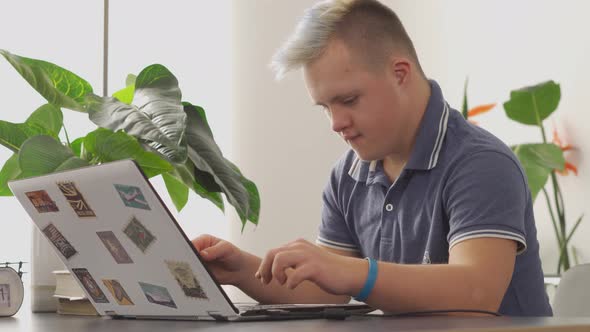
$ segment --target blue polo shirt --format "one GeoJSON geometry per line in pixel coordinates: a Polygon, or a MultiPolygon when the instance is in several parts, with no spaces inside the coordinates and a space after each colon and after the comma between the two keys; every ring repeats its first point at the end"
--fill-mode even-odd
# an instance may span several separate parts
{"type": "Polygon", "coordinates": [[[524,171],[509,147],[487,131],[466,121],[459,112],[448,106],[437,83],[431,80],[431,95],[409,159],[396,181],[391,183],[384,171],[381,161],[363,161],[351,150],[344,155],[332,170],[329,182],[323,193],[322,220],[319,229],[318,244],[338,249],[358,252],[362,256],[370,257],[383,261],[408,264],[448,264],[449,251],[455,244],[470,239],[486,237],[516,240],[518,249],[513,275],[499,310],[503,315],[524,316],[551,316],[552,311],[545,291],[531,197],[524,171]]]}

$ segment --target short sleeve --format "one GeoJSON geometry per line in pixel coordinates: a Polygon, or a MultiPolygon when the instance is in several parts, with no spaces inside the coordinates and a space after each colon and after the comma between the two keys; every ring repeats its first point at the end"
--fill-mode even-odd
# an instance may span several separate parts
{"type": "Polygon", "coordinates": [[[527,204],[531,204],[530,195],[524,175],[517,161],[504,153],[492,151],[485,151],[473,154],[463,160],[454,167],[445,185],[443,198],[449,220],[449,231],[447,239],[449,243],[449,250],[456,244],[469,239],[488,237],[510,239],[516,241],[518,245],[517,255],[526,250],[525,217],[526,219],[527,204]]]}
{"type": "Polygon", "coordinates": [[[342,171],[344,162],[337,165],[332,171],[328,182],[322,194],[322,203],[321,222],[319,228],[319,234],[316,243],[320,245],[335,249],[353,252],[358,252],[359,250],[352,237],[349,228],[346,223],[342,206],[339,202],[343,201],[339,198],[339,189],[343,176],[342,171]]]}

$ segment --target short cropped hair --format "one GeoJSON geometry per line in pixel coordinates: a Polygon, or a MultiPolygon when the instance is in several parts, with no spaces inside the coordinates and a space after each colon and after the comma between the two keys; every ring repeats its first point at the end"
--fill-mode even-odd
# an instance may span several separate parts
{"type": "Polygon", "coordinates": [[[275,72],[277,79],[281,78],[289,71],[298,69],[313,61],[321,56],[332,39],[339,39],[366,65],[371,69],[382,68],[393,52],[400,52],[414,61],[420,73],[424,76],[413,44],[401,22],[393,10],[376,0],[326,0],[318,3],[306,10],[292,35],[274,55],[271,62],[271,67],[275,72]]]}

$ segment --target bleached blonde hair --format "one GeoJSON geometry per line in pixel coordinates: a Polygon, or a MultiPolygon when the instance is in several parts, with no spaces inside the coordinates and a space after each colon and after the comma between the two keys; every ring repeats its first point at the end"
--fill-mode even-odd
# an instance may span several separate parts
{"type": "Polygon", "coordinates": [[[274,71],[277,79],[281,79],[287,72],[298,69],[320,57],[333,38],[339,39],[370,68],[375,69],[385,64],[385,62],[394,51],[401,52],[415,62],[420,73],[424,76],[413,44],[401,22],[393,10],[376,0],[325,0],[317,3],[305,11],[294,32],[274,55],[270,65],[274,71]]]}

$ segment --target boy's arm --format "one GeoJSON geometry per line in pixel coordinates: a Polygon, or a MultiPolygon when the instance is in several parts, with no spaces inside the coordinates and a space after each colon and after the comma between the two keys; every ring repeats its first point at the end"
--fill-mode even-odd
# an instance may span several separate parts
{"type": "MultiPolygon", "coordinates": [[[[389,312],[400,312],[445,309],[471,309],[497,311],[511,279],[514,267],[517,246],[515,241],[498,238],[475,238],[458,243],[450,249],[449,264],[425,265],[411,265],[379,262],[376,283],[366,302],[373,307],[389,312]]],[[[325,291],[336,294],[357,296],[367,279],[368,269],[368,262],[363,259],[348,257],[340,258],[323,254],[312,244],[299,240],[294,244],[271,250],[262,263],[259,272],[262,279],[297,289],[303,280],[312,281],[325,291]]]]}
{"type": "MultiPolygon", "coordinates": [[[[387,263],[379,263],[379,270],[375,286],[367,300],[367,304],[385,311],[400,312],[445,309],[472,309],[494,311],[498,311],[513,274],[516,252],[516,241],[498,238],[478,238],[457,243],[450,251],[449,263],[437,265],[407,265],[387,263]]],[[[360,291],[366,279],[366,271],[364,277],[358,278],[355,290],[360,291]]]]}

